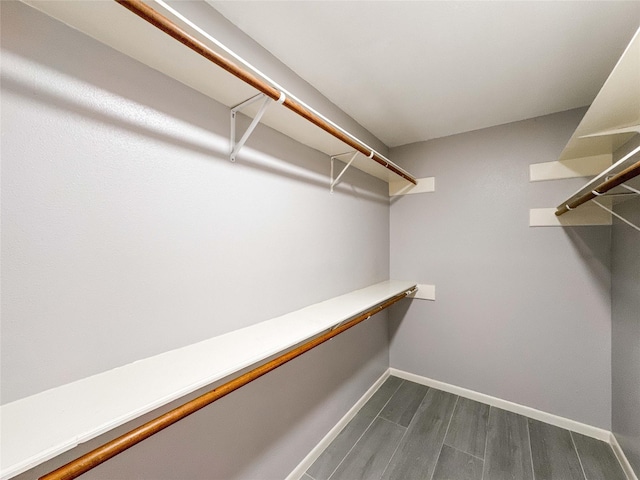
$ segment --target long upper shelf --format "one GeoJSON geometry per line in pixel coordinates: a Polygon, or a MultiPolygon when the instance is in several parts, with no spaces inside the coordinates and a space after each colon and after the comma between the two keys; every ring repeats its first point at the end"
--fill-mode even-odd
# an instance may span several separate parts
{"type": "MultiPolygon", "coordinates": [[[[178,17],[170,19],[160,12],[168,12],[157,2],[148,1],[149,5],[135,0],[117,0],[127,8],[113,1],[90,2],[78,0],[59,1],[23,0],[30,5],[111,47],[181,82],[229,107],[233,107],[261,92],[276,100],[286,91],[286,98],[282,107],[268,109],[260,122],[302,143],[329,155],[339,154],[349,149],[359,151],[353,166],[387,182],[405,181],[416,185],[416,178],[291,94],[208,35],[195,30],[178,17]],[[214,61],[219,58],[221,63],[214,61]]],[[[245,112],[251,116],[256,112],[249,109],[245,112]]]]}

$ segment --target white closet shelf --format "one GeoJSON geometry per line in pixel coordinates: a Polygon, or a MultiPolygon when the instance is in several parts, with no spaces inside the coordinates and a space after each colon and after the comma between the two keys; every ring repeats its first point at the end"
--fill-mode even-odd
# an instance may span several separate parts
{"type": "MultiPolygon", "coordinates": [[[[21,0],[42,12],[143,63],[177,80],[231,108],[258,94],[258,90],[232,75],[158,29],[114,1],[99,1],[95,2],[83,0],[50,1],[46,0],[21,0]]],[[[287,108],[273,106],[267,109],[260,122],[306,145],[330,156],[342,153],[350,149],[345,143],[287,108]]],[[[416,184],[415,177],[376,152],[376,157],[395,169],[400,175],[359,152],[352,166],[387,182],[398,181],[416,184]]],[[[179,19],[170,17],[171,21],[218,54],[239,65],[251,69],[250,73],[280,90],[284,90],[250,65],[214,39],[209,40],[179,19]]],[[[371,150],[367,145],[289,93],[288,98],[293,98],[307,110],[320,117],[358,143],[371,150]]],[[[164,15],[170,14],[156,2],[149,0],[148,4],[164,15]]],[[[259,105],[253,105],[242,112],[252,117],[256,113],[259,105]]]]}
{"type": "MultiPolygon", "coordinates": [[[[620,218],[611,208],[612,203],[622,201],[640,193],[638,181],[640,170],[640,28],[635,34],[574,133],[560,156],[559,162],[571,162],[592,159],[597,155],[609,154],[615,163],[598,174],[579,190],[558,205],[555,215],[559,216],[577,208],[589,201],[611,214],[620,218]],[[606,201],[597,198],[609,195],[606,201]]],[[[640,228],[622,218],[622,220],[640,231],[640,228]]]]}
{"type": "Polygon", "coordinates": [[[321,302],[288,314],[194,344],[151,357],[9,403],[0,407],[2,448],[0,452],[1,479],[8,479],[100,435],[184,396],[266,360],[273,356],[320,334],[414,287],[416,283],[401,281],[386,281],[321,302]]]}
{"type": "Polygon", "coordinates": [[[604,154],[612,154],[631,139],[635,135],[640,134],[640,30],[638,30],[625,50],[594,100],[560,156],[559,161],[588,157],[604,154]]]}

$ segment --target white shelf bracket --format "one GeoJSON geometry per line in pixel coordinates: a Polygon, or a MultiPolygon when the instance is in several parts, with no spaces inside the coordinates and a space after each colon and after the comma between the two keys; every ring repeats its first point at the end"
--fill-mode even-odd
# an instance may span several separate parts
{"type": "MultiPolygon", "coordinates": [[[[230,113],[231,130],[230,131],[230,161],[235,162],[237,155],[248,139],[260,121],[266,110],[273,100],[269,97],[262,93],[261,93],[231,108],[230,113]],[[236,142],[236,116],[242,109],[258,101],[263,99],[263,103],[249,126],[240,140],[236,142]]],[[[285,102],[286,96],[282,91],[277,102],[279,105],[285,102]]]]}
{"type": "Polygon", "coordinates": [[[330,192],[333,193],[335,185],[339,182],[340,179],[350,166],[355,159],[358,153],[357,150],[353,152],[348,152],[331,156],[331,175],[330,192]],[[352,154],[351,158],[335,179],[334,178],[334,161],[340,157],[348,154],[352,154]]]}
{"type": "MultiPolygon", "coordinates": [[[[611,209],[607,207],[595,199],[591,201],[601,208],[622,221],[631,227],[640,232],[640,226],[637,225],[624,218],[620,215],[616,213],[611,209]]],[[[633,196],[636,195],[640,195],[640,190],[636,189],[623,183],[618,186],[627,190],[628,193],[616,194],[601,194],[596,196],[608,197],[607,196],[619,197],[623,197],[629,195],[633,196]]],[[[593,191],[594,195],[598,192],[593,191]]]]}
{"type": "Polygon", "coordinates": [[[640,190],[634,188],[629,186],[624,183],[623,183],[619,185],[619,186],[624,188],[629,191],[634,193],[640,195],[640,190]]]}
{"type": "Polygon", "coordinates": [[[604,210],[617,218],[625,223],[639,232],[640,232],[640,226],[635,225],[635,224],[616,213],[611,209],[605,206],[601,203],[594,199],[592,202],[604,210]]]}
{"type": "Polygon", "coordinates": [[[435,285],[425,284],[418,284],[408,296],[409,298],[426,300],[435,301],[436,299],[435,285]]]}

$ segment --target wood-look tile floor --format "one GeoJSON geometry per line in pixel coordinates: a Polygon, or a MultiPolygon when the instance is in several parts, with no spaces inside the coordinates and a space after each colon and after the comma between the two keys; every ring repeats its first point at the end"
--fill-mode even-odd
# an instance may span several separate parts
{"type": "Polygon", "coordinates": [[[611,448],[607,443],[494,407],[391,376],[385,382],[307,471],[301,480],[627,480],[611,448]]]}

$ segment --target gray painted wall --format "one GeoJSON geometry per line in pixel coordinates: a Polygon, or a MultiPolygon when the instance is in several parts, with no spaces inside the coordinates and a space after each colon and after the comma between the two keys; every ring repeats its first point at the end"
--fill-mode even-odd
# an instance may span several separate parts
{"type": "MultiPolygon", "coordinates": [[[[612,233],[612,430],[637,474],[640,475],[640,255],[640,233],[615,218],[612,233]]],[[[616,213],[640,226],[640,198],[620,204],[615,209],[616,213]]]]}
{"type": "Polygon", "coordinates": [[[556,160],[585,111],[581,109],[392,149],[390,158],[419,177],[436,176],[436,193],[411,195],[391,200],[391,277],[436,285],[436,302],[414,300],[391,310],[390,363],[393,367],[607,429],[611,426],[610,248],[610,227],[528,228],[529,208],[554,206],[584,183],[584,179],[529,183],[528,164],[556,160]]]}
{"type": "MultiPolygon", "coordinates": [[[[386,183],[352,169],[334,195],[328,190],[329,158],[265,127],[258,128],[234,165],[227,160],[229,122],[227,108],[21,4],[2,1],[2,326],[1,345],[2,403],[6,403],[93,374],[251,324],[389,278],[389,212],[386,183]]],[[[388,367],[386,315],[378,315],[355,332],[247,388],[104,468],[95,478],[142,478],[146,467],[155,469],[148,477],[209,478],[214,465],[229,478],[284,477],[388,367]],[[214,454],[194,441],[204,436],[206,445],[224,445],[214,454]],[[174,468],[161,466],[167,448],[172,450],[174,468]]]]}
{"type": "MultiPolygon", "coordinates": [[[[391,277],[437,284],[437,302],[407,301],[393,309],[389,353],[384,313],[91,472],[86,478],[212,478],[284,478],[389,365],[604,428],[611,428],[611,402],[613,397],[613,428],[631,460],[637,465],[640,426],[628,420],[639,404],[637,372],[628,366],[638,364],[637,306],[638,254],[625,246],[635,238],[616,224],[613,230],[613,306],[610,297],[610,228],[530,229],[527,209],[553,205],[584,183],[582,179],[532,184],[527,179],[529,163],[555,160],[585,111],[578,110],[394,149],[391,157],[420,177],[436,175],[437,193],[393,199],[390,222],[385,183],[351,170],[335,195],[327,194],[328,158],[267,128],[259,127],[236,165],[227,162],[228,109],[20,4],[2,1],[2,403],[7,402],[142,358],[248,325],[387,278],[391,245],[391,277]],[[611,350],[611,308],[614,319],[611,350]],[[610,370],[613,361],[613,396],[610,370]]],[[[387,148],[212,10],[207,19],[225,43],[383,153],[387,148]]],[[[19,477],[31,479],[134,425],[127,425],[19,477]]],[[[182,9],[190,15],[207,5],[187,2],[182,9]]]]}

